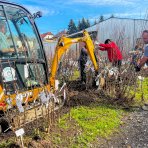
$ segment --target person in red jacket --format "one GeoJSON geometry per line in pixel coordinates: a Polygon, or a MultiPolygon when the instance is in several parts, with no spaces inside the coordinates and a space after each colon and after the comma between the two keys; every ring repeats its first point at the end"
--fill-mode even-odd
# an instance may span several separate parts
{"type": "Polygon", "coordinates": [[[99,44],[99,49],[103,51],[107,51],[108,55],[108,57],[109,61],[113,63],[113,66],[119,67],[120,69],[122,62],[122,54],[119,48],[116,44],[116,43],[112,41],[109,39],[107,39],[104,44],[100,43],[102,44],[99,44]]]}

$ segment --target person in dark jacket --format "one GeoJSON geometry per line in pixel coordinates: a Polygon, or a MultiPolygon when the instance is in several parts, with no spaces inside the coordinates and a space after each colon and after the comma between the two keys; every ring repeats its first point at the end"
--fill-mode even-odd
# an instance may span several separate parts
{"type": "Polygon", "coordinates": [[[84,46],[81,50],[80,56],[79,59],[80,68],[81,80],[82,82],[86,83],[86,78],[85,65],[87,62],[87,60],[88,56],[86,46],[84,46]]]}
{"type": "Polygon", "coordinates": [[[119,48],[116,44],[116,43],[112,41],[109,39],[107,39],[104,44],[100,43],[102,44],[99,44],[99,49],[103,51],[107,51],[109,61],[113,63],[113,66],[115,66],[119,68],[121,67],[122,61],[122,54],[119,48]]]}

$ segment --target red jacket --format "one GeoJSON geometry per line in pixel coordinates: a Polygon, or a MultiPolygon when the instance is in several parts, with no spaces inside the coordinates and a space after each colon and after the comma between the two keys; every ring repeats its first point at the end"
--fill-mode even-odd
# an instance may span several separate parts
{"type": "Polygon", "coordinates": [[[102,48],[98,48],[103,51],[107,51],[108,55],[108,58],[110,62],[117,61],[118,60],[122,60],[122,56],[121,52],[119,48],[114,42],[111,42],[107,44],[100,44],[98,45],[102,48]]]}

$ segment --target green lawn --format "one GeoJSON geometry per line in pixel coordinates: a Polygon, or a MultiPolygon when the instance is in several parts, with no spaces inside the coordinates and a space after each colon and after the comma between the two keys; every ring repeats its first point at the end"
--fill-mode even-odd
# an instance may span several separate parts
{"type": "Polygon", "coordinates": [[[124,112],[122,110],[118,109],[115,108],[111,106],[101,105],[92,105],[89,107],[80,107],[72,108],[70,112],[70,116],[69,114],[65,114],[60,120],[58,125],[62,132],[62,136],[58,135],[58,141],[60,141],[59,145],[69,142],[68,147],[88,147],[88,146],[91,142],[95,141],[97,137],[107,138],[108,137],[114,132],[117,131],[117,130],[119,126],[122,122],[121,121],[124,112]],[[63,135],[69,131],[70,133],[71,129],[75,130],[74,131],[73,133],[73,130],[66,139],[65,142],[62,138],[63,135]]]}
{"type": "Polygon", "coordinates": [[[141,82],[143,83],[141,83],[138,79],[138,88],[134,91],[135,90],[131,90],[131,94],[135,94],[134,103],[135,101],[134,105],[143,105],[144,103],[148,103],[148,78],[147,77],[143,79],[145,80],[141,82]]]}

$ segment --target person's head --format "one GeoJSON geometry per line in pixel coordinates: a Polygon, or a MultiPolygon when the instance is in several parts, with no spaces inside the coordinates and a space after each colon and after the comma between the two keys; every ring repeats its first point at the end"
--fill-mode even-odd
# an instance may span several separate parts
{"type": "Polygon", "coordinates": [[[144,30],[142,34],[142,37],[145,44],[148,44],[148,30],[144,30]]]}
{"type": "Polygon", "coordinates": [[[87,49],[86,44],[85,42],[80,42],[81,48],[87,49]]]}
{"type": "Polygon", "coordinates": [[[6,34],[7,30],[6,23],[4,21],[0,20],[0,32],[3,32],[1,33],[6,34]]]}
{"type": "Polygon", "coordinates": [[[112,41],[110,39],[106,39],[104,43],[107,44],[108,44],[112,41]]]}
{"type": "Polygon", "coordinates": [[[84,48],[87,49],[87,47],[88,46],[84,45],[84,48]]]}

